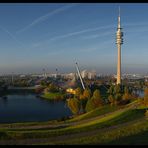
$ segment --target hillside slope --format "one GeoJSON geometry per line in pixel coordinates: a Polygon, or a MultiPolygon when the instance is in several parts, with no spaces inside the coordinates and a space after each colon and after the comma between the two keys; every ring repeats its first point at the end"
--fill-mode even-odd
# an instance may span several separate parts
{"type": "MultiPolygon", "coordinates": [[[[143,115],[146,109],[141,107],[140,103],[137,101],[126,106],[122,108],[111,108],[105,111],[106,107],[98,109],[93,111],[69,120],[60,122],[56,121],[43,122],[39,123],[18,123],[10,125],[11,124],[0,124],[0,144],[12,144],[10,145],[17,144],[115,144],[130,144],[135,137],[142,141],[141,145],[142,144],[148,144],[147,131],[148,133],[148,119],[143,115]]],[[[137,144],[138,140],[131,143],[133,144],[137,144]]]]}

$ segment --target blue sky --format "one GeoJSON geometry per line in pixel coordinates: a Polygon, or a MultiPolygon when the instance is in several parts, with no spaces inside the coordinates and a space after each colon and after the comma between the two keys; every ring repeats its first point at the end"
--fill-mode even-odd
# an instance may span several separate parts
{"type": "Polygon", "coordinates": [[[47,3],[19,3],[5,4],[1,3],[0,6],[0,74],[11,73],[30,73],[34,72],[37,73],[41,72],[44,67],[47,72],[53,73],[58,68],[60,73],[67,72],[75,72],[75,60],[79,63],[81,69],[95,70],[99,73],[116,73],[117,49],[115,42],[116,37],[118,10],[119,5],[121,8],[121,24],[123,28],[124,36],[124,43],[122,47],[122,73],[143,73],[147,74],[148,62],[148,4],[132,3],[119,3],[87,3],[47,3]]]}

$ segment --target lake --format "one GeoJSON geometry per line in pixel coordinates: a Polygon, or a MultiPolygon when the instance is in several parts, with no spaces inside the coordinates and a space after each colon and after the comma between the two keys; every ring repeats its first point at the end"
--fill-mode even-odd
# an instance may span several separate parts
{"type": "Polygon", "coordinates": [[[46,121],[55,119],[59,119],[63,117],[71,116],[72,114],[70,110],[65,103],[65,101],[50,101],[39,98],[34,94],[27,94],[23,93],[25,94],[15,94],[7,95],[7,98],[0,98],[0,123],[6,123],[23,122],[46,121]]]}

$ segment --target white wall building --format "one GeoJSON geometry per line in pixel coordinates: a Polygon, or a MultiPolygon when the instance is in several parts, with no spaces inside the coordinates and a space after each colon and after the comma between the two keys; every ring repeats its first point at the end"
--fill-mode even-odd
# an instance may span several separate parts
{"type": "Polygon", "coordinates": [[[96,78],[96,71],[92,70],[92,71],[83,70],[81,73],[82,78],[85,78],[92,79],[96,78]]]}

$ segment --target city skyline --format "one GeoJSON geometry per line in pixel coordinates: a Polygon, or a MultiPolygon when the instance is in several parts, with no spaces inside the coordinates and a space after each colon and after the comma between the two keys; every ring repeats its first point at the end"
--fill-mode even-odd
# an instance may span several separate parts
{"type": "Polygon", "coordinates": [[[120,3],[110,4],[104,4],[100,3],[94,4],[69,3],[65,4],[27,4],[0,4],[0,16],[1,20],[0,27],[0,38],[1,42],[0,49],[1,52],[0,59],[1,74],[14,72],[18,73],[41,72],[44,67],[48,71],[56,71],[56,67],[62,72],[66,72],[75,71],[75,64],[76,60],[80,64],[80,69],[94,69],[100,73],[116,73],[117,59],[117,50],[115,42],[115,37],[117,25],[118,9],[119,5],[121,8],[121,14],[122,18],[121,22],[124,29],[124,39],[126,43],[123,46],[124,50],[122,51],[122,73],[147,73],[148,61],[146,57],[148,51],[147,48],[147,38],[146,32],[148,32],[148,21],[144,19],[148,16],[147,10],[148,4],[124,4],[120,3]]]}

